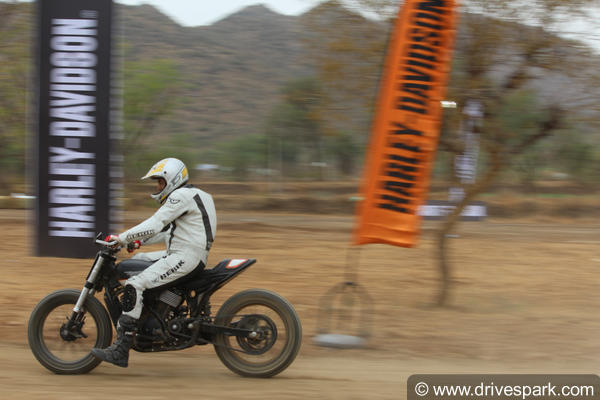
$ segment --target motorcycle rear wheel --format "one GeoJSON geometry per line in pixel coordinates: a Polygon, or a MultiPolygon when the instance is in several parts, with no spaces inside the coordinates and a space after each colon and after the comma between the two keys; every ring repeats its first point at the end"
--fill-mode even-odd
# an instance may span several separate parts
{"type": "Polygon", "coordinates": [[[268,378],[277,375],[288,367],[295,359],[301,346],[302,336],[301,324],[297,314],[292,305],[282,297],[275,293],[266,290],[250,289],[236,294],[227,300],[218,311],[215,321],[216,325],[246,329],[250,329],[260,334],[255,338],[245,338],[219,333],[215,337],[215,351],[224,365],[237,374],[248,377],[268,378]]]}
{"type": "Polygon", "coordinates": [[[70,335],[64,338],[61,334],[61,327],[67,322],[80,295],[80,291],[71,289],[53,292],[40,301],[33,310],[28,323],[28,339],[29,345],[36,359],[47,369],[57,374],[85,374],[94,368],[102,362],[91,354],[91,349],[95,347],[104,348],[111,344],[112,338],[112,328],[109,316],[102,304],[93,295],[87,298],[83,307],[85,314],[84,323],[80,331],[88,337],[77,337],[70,335]]]}

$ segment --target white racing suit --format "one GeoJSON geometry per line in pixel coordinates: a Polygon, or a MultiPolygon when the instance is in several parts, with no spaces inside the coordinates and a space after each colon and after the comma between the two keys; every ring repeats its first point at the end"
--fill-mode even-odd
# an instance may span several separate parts
{"type": "Polygon", "coordinates": [[[206,264],[208,253],[216,235],[217,217],[212,197],[207,193],[190,185],[185,185],[173,191],[154,215],[136,226],[119,235],[120,240],[125,244],[138,240],[144,244],[150,244],[165,240],[167,245],[167,251],[143,253],[138,254],[135,258],[156,262],[139,274],[128,279],[125,284],[126,305],[122,313],[138,320],[142,311],[142,295],[145,290],[169,284],[183,277],[198,268],[203,268],[206,264]]]}

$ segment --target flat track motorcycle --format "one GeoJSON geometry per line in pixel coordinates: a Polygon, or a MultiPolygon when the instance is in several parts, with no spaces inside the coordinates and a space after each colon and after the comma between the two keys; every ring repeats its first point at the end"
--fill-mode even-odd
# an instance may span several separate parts
{"type": "MultiPolygon", "coordinates": [[[[247,377],[271,377],[283,371],[293,362],[301,346],[302,332],[300,321],[292,305],[281,296],[266,290],[252,289],[237,293],[224,302],[215,316],[211,316],[210,297],[233,278],[255,263],[256,259],[225,259],[213,268],[190,274],[172,287],[146,290],[144,294],[144,307],[134,339],[133,349],[140,352],[150,352],[180,350],[199,345],[212,344],[220,360],[233,372],[247,377]]],[[[127,259],[117,264],[115,254],[121,249],[113,248],[98,235],[95,242],[102,246],[95,259],[82,290],[61,290],[51,293],[38,303],[31,314],[28,326],[28,341],[33,354],[44,367],[57,374],[84,374],[95,368],[102,362],[91,354],[92,347],[105,348],[112,343],[113,329],[122,311],[121,304],[126,279],[141,272],[153,263],[141,260],[127,259]],[[105,308],[94,295],[104,290],[105,308]]]]}

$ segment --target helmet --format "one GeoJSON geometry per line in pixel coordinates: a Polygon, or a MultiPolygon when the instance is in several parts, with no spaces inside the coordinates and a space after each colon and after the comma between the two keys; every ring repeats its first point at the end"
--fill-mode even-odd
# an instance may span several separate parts
{"type": "Polygon", "coordinates": [[[170,193],[187,182],[189,178],[188,170],[183,162],[175,158],[166,158],[153,165],[146,175],[141,178],[142,180],[150,178],[161,178],[165,179],[166,184],[163,190],[157,193],[150,194],[152,195],[150,196],[160,204],[164,203],[164,202],[170,193]]]}

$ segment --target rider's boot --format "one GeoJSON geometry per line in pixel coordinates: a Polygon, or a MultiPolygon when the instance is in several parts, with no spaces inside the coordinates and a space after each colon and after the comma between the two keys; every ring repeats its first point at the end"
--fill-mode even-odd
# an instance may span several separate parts
{"type": "Polygon", "coordinates": [[[121,367],[127,367],[128,363],[129,351],[133,344],[133,337],[135,333],[137,325],[137,320],[127,315],[120,315],[117,325],[117,340],[112,345],[105,349],[93,348],[91,351],[93,355],[102,360],[121,367]]]}

